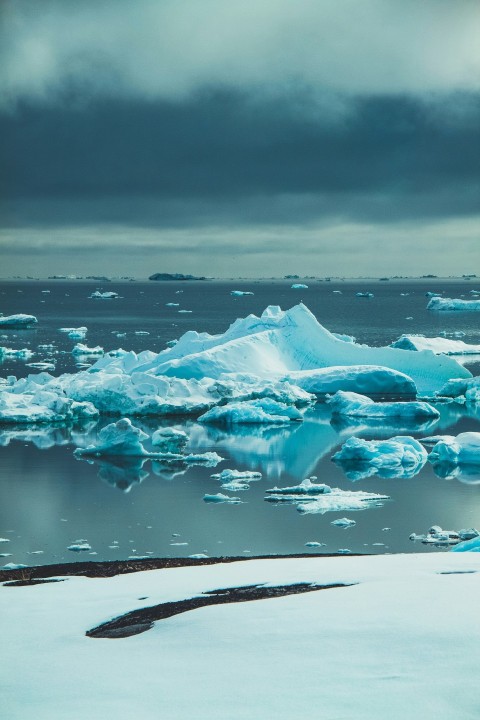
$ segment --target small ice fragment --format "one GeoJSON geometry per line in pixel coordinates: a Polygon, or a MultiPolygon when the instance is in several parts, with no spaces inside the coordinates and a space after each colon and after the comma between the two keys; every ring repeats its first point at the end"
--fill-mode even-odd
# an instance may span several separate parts
{"type": "Polygon", "coordinates": [[[305,547],[313,547],[311,548],[321,547],[326,545],[325,543],[321,543],[316,541],[305,542],[305,547]]]}
{"type": "Polygon", "coordinates": [[[228,496],[221,493],[215,494],[205,494],[203,500],[208,503],[227,503],[238,504],[242,502],[240,498],[236,497],[228,496]]]}
{"type": "Polygon", "coordinates": [[[91,551],[93,549],[92,548],[88,542],[88,541],[82,539],[76,541],[66,548],[69,550],[75,552],[91,551]]]}
{"type": "Polygon", "coordinates": [[[382,527],[382,531],[389,531],[392,529],[388,527],[384,527],[383,529],[382,527]]]}
{"type": "Polygon", "coordinates": [[[8,564],[4,565],[2,569],[6,570],[10,570],[23,569],[28,567],[28,566],[24,564],[6,563],[8,564]]]}
{"type": "Polygon", "coordinates": [[[170,307],[178,307],[179,305],[179,303],[176,303],[170,302],[165,304],[167,305],[165,306],[170,307]]]}
{"type": "Polygon", "coordinates": [[[190,543],[186,542],[174,542],[170,543],[170,546],[186,546],[190,543]]]}
{"type": "Polygon", "coordinates": [[[299,283],[296,283],[291,285],[291,289],[308,289],[308,285],[299,283]]]}
{"type": "Polygon", "coordinates": [[[190,310],[182,309],[177,312],[181,313],[191,313],[194,311],[190,310]]]}
{"type": "Polygon", "coordinates": [[[194,554],[187,556],[191,559],[201,559],[208,558],[209,556],[203,553],[197,553],[199,554],[194,554]]]}
{"type": "Polygon", "coordinates": [[[5,543],[10,542],[10,539],[6,538],[1,538],[0,536],[0,543],[5,543]]]}
{"type": "Polygon", "coordinates": [[[344,518],[340,518],[331,522],[331,524],[340,527],[344,528],[348,528],[353,526],[356,525],[356,521],[345,517],[344,518]]]}
{"type": "Polygon", "coordinates": [[[337,550],[338,554],[346,555],[351,553],[351,550],[346,548],[342,548],[337,550]]]}

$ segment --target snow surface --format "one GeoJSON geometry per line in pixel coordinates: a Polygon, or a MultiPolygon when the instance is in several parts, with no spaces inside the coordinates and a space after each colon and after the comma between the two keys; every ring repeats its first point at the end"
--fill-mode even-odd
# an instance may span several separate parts
{"type": "Polygon", "coordinates": [[[35,316],[26,314],[15,314],[8,316],[0,316],[0,328],[7,327],[17,327],[21,328],[26,327],[37,324],[39,322],[35,316]]]}
{"type": "Polygon", "coordinates": [[[443,720],[478,720],[478,690],[475,671],[480,659],[480,629],[476,599],[480,592],[480,556],[475,552],[432,553],[415,555],[258,560],[140,572],[103,579],[70,577],[60,582],[23,587],[0,587],[3,647],[9,650],[2,667],[2,711],[9,720],[84,720],[88,718],[195,720],[248,720],[274,717],[278,720],[336,718],[347,720],[422,720],[426,715],[443,720]],[[126,639],[106,640],[87,638],[84,632],[111,618],[132,610],[193,597],[216,589],[261,584],[280,585],[302,583],[351,585],[281,598],[206,607],[157,622],[150,631],[126,639]]]}
{"type": "Polygon", "coordinates": [[[477,299],[473,300],[467,300],[450,298],[436,297],[437,296],[431,298],[427,306],[427,309],[437,311],[480,311],[480,300],[477,299]]]}
{"type": "Polygon", "coordinates": [[[422,419],[426,418],[435,419],[440,417],[440,413],[437,409],[425,402],[375,402],[371,399],[365,396],[352,392],[338,391],[334,396],[329,398],[328,402],[332,410],[333,414],[367,418],[380,418],[384,419],[393,418],[417,418],[422,419]]]}

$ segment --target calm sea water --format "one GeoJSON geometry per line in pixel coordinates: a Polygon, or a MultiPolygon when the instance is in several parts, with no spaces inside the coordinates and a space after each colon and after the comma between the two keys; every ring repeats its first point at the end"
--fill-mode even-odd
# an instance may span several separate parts
{"type": "MultiPolygon", "coordinates": [[[[437,477],[429,464],[415,477],[408,480],[369,478],[352,483],[330,457],[350,434],[374,439],[400,434],[421,435],[480,430],[480,418],[457,404],[440,407],[442,419],[430,428],[332,426],[327,408],[320,405],[308,412],[303,423],[290,428],[247,427],[229,431],[203,427],[192,421],[174,425],[189,432],[191,449],[217,451],[225,460],[214,469],[195,466],[174,471],[152,462],[121,464],[76,460],[72,451],[97,433],[102,423],[73,428],[0,428],[0,537],[10,541],[0,543],[1,561],[31,565],[85,559],[124,559],[131,556],[237,555],[304,552],[306,541],[326,543],[319,551],[386,552],[432,551],[408,539],[411,532],[424,532],[434,523],[451,530],[480,525],[480,476],[448,480],[437,477]],[[363,490],[391,496],[383,506],[354,513],[299,514],[293,506],[276,506],[264,501],[266,488],[296,484],[311,474],[335,488],[363,490]],[[203,494],[221,492],[219,482],[210,475],[225,468],[259,470],[264,476],[239,495],[243,502],[235,506],[204,503],[203,494]],[[68,552],[67,547],[78,539],[87,539],[94,554],[68,552]],[[330,523],[344,514],[356,520],[356,525],[344,531],[330,523]]],[[[443,292],[448,297],[469,297],[469,291],[480,287],[467,281],[309,282],[308,290],[291,290],[291,281],[153,283],[147,282],[98,283],[83,281],[15,281],[0,283],[0,311],[6,315],[19,312],[37,315],[40,324],[34,330],[4,330],[0,346],[32,349],[37,355],[27,362],[54,361],[56,374],[78,371],[71,351],[75,342],[59,331],[60,327],[88,326],[86,345],[100,345],[106,349],[159,350],[189,329],[221,334],[235,318],[262,312],[269,303],[288,308],[302,300],[329,330],[354,335],[358,341],[377,346],[390,343],[402,333],[415,332],[436,337],[441,331],[465,333],[465,341],[480,343],[479,315],[475,313],[432,313],[426,310],[426,291],[443,292]],[[87,297],[96,289],[119,292],[121,298],[110,301],[94,300],[87,297]],[[231,289],[252,290],[253,296],[231,297],[231,289]],[[373,291],[373,299],[356,298],[356,291],[373,291]],[[55,345],[51,349],[38,350],[39,345],[55,345]],[[174,301],[179,307],[166,307],[174,301]]],[[[22,376],[35,371],[22,360],[9,360],[0,365],[0,374],[22,376]]],[[[480,369],[474,357],[468,367],[477,375],[480,369]]],[[[159,424],[149,420],[147,430],[153,431],[159,424]]]]}

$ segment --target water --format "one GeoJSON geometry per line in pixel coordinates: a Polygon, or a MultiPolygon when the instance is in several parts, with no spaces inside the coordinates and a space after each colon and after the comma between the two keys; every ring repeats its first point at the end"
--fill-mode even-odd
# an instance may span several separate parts
{"type": "MultiPolygon", "coordinates": [[[[106,421],[77,428],[0,428],[0,537],[10,540],[0,544],[0,553],[12,553],[0,561],[31,565],[87,559],[108,560],[147,555],[183,557],[192,554],[229,555],[309,552],[304,543],[314,541],[326,543],[319,551],[334,552],[344,547],[354,552],[415,552],[432,550],[408,539],[411,532],[424,532],[434,523],[451,530],[480,525],[480,477],[472,476],[448,480],[437,477],[429,463],[411,480],[387,480],[373,477],[352,483],[330,457],[350,434],[376,439],[402,433],[417,436],[480,430],[480,419],[457,404],[439,407],[442,419],[430,428],[332,426],[328,408],[320,405],[308,412],[303,423],[288,428],[244,427],[231,432],[202,426],[194,421],[174,424],[188,432],[192,450],[215,450],[226,460],[216,467],[164,468],[151,461],[119,465],[107,462],[76,460],[72,449],[87,444],[106,421]],[[264,501],[266,488],[292,485],[311,475],[335,488],[361,490],[390,495],[385,505],[359,512],[300,515],[293,506],[276,506],[264,501]],[[204,503],[203,494],[221,492],[220,483],[210,475],[227,468],[260,470],[264,477],[236,495],[244,501],[236,506],[204,503]],[[87,539],[95,555],[66,550],[77,539],[87,539]],[[344,515],[356,519],[356,526],[345,530],[331,525],[331,521],[344,515]]],[[[166,342],[191,329],[220,334],[236,317],[261,313],[268,304],[279,304],[284,310],[302,299],[329,330],[354,335],[358,341],[378,346],[389,343],[404,332],[419,332],[433,337],[441,332],[465,331],[465,341],[480,343],[477,313],[428,313],[426,291],[444,292],[447,297],[468,297],[472,284],[458,281],[310,282],[308,290],[290,290],[291,281],[154,283],[129,282],[101,284],[83,281],[14,281],[0,284],[0,310],[5,314],[21,312],[37,315],[40,324],[34,330],[4,330],[0,345],[36,350],[39,345],[54,344],[55,349],[42,351],[28,362],[55,360],[57,373],[77,371],[71,350],[75,342],[57,330],[61,327],[88,326],[86,344],[113,348],[162,350],[166,342]],[[117,291],[122,298],[110,302],[87,298],[96,289],[117,291]],[[231,297],[231,289],[252,290],[253,296],[231,297]],[[355,298],[358,290],[375,292],[374,299],[355,298]],[[166,302],[179,302],[179,308],[166,306],[166,302]],[[179,313],[177,309],[190,309],[192,313],[179,313]],[[140,330],[150,335],[135,335],[140,330]]],[[[22,376],[34,371],[21,360],[7,360],[1,367],[0,374],[22,376]]],[[[159,424],[151,420],[144,428],[151,433],[159,424]]],[[[469,368],[479,373],[474,357],[469,368]]]]}

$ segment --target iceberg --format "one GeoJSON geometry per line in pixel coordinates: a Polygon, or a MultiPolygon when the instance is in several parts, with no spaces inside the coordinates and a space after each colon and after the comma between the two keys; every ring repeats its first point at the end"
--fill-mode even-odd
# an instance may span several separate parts
{"type": "Polygon", "coordinates": [[[216,494],[205,494],[203,500],[208,503],[222,503],[239,504],[243,501],[237,497],[228,496],[221,493],[216,494]]]}
{"type": "Polygon", "coordinates": [[[291,285],[291,289],[308,289],[308,285],[299,283],[296,283],[291,285]]]}
{"type": "Polygon", "coordinates": [[[403,335],[390,345],[390,347],[416,351],[430,350],[436,354],[459,355],[480,354],[480,345],[468,344],[460,340],[451,340],[443,337],[429,338],[422,335],[403,335]]]}
{"type": "Polygon", "coordinates": [[[120,297],[118,293],[111,291],[103,292],[103,293],[99,291],[94,291],[89,297],[89,298],[94,299],[102,299],[106,300],[119,298],[120,297]]]}
{"type": "Polygon", "coordinates": [[[85,448],[77,448],[74,453],[77,457],[86,455],[99,456],[136,456],[140,457],[149,455],[143,446],[142,441],[146,440],[150,437],[139,428],[132,425],[130,419],[126,418],[122,418],[116,422],[108,425],[100,430],[96,443],[90,445],[85,448]]]}
{"type": "Polygon", "coordinates": [[[476,537],[459,543],[452,547],[451,552],[480,552],[480,537],[476,537]]]}
{"type": "Polygon", "coordinates": [[[91,348],[81,343],[77,343],[72,350],[72,355],[83,356],[96,356],[103,355],[104,351],[102,347],[98,346],[91,348]]]}
{"type": "Polygon", "coordinates": [[[451,436],[445,436],[435,444],[429,456],[429,461],[434,464],[475,465],[480,466],[480,432],[464,432],[455,437],[451,436]]]}
{"type": "MultiPolygon", "coordinates": [[[[1,398],[6,394],[33,396],[41,383],[44,390],[78,402],[91,402],[102,414],[151,416],[198,415],[216,406],[265,398],[291,406],[308,405],[313,399],[312,393],[318,396],[340,390],[354,390],[373,397],[386,395],[415,396],[416,391],[433,395],[450,380],[471,378],[471,373],[451,358],[426,351],[412,352],[394,348],[373,348],[337,337],[321,326],[312,314],[302,303],[285,312],[272,305],[259,317],[252,315],[236,321],[221,336],[188,331],[175,344],[159,353],[145,351],[137,354],[120,349],[106,354],[88,369],[55,378],[42,373],[40,382],[34,376],[3,386],[0,391],[1,398]]],[[[254,412],[301,419],[295,407],[277,414],[278,409],[264,404],[254,412]]]]}
{"type": "Polygon", "coordinates": [[[0,362],[5,358],[26,359],[30,359],[34,354],[32,351],[26,348],[22,349],[14,349],[0,346],[0,362]]]}
{"type": "Polygon", "coordinates": [[[0,393],[0,424],[35,424],[76,422],[80,420],[96,418],[99,414],[97,409],[89,402],[77,402],[69,398],[60,396],[56,393],[39,388],[33,394],[15,394],[6,392],[0,393]]]}
{"type": "Polygon", "coordinates": [[[275,401],[270,398],[260,398],[262,399],[239,402],[235,402],[220,406],[216,406],[198,418],[198,422],[203,423],[212,423],[226,425],[245,423],[268,423],[277,424],[288,423],[292,421],[301,421],[303,418],[302,414],[296,407],[275,401]]]}
{"type": "Polygon", "coordinates": [[[245,291],[233,290],[229,293],[233,296],[252,296],[255,294],[254,293],[250,291],[245,291]]]}
{"type": "Polygon", "coordinates": [[[212,475],[211,477],[218,479],[223,483],[228,482],[235,480],[245,481],[246,480],[259,480],[263,477],[261,473],[256,471],[240,471],[232,469],[224,469],[221,473],[217,473],[212,475]]]}
{"type": "Polygon", "coordinates": [[[154,432],[151,439],[154,446],[158,448],[163,452],[168,452],[179,453],[183,452],[188,442],[188,436],[184,431],[173,428],[160,428],[154,432]]]}
{"type": "Polygon", "coordinates": [[[410,436],[397,436],[386,440],[366,440],[356,437],[349,438],[332,458],[334,462],[341,465],[349,479],[357,480],[376,474],[384,478],[411,478],[419,472],[427,461],[427,452],[419,442],[410,436]]]}
{"type": "Polygon", "coordinates": [[[307,478],[299,484],[300,485],[280,488],[276,487],[266,490],[267,500],[272,500],[276,502],[286,501],[290,503],[292,498],[296,499],[300,496],[316,496],[330,493],[333,491],[329,485],[313,483],[311,478],[307,478]]]}
{"type": "Polygon", "coordinates": [[[38,321],[36,317],[32,315],[22,314],[16,314],[8,316],[0,316],[0,329],[3,328],[13,327],[18,328],[27,328],[38,323],[38,321]]]}
{"type": "Polygon", "coordinates": [[[362,395],[352,392],[338,391],[334,396],[329,398],[328,402],[334,415],[342,415],[365,418],[378,418],[382,419],[393,418],[403,418],[436,419],[440,417],[440,412],[426,402],[375,402],[371,399],[362,395]]]}
{"type": "Polygon", "coordinates": [[[471,541],[479,538],[479,533],[474,527],[466,530],[455,531],[451,530],[443,530],[439,525],[435,525],[430,528],[426,534],[420,534],[412,533],[410,536],[410,540],[415,541],[419,541],[425,544],[431,544],[437,547],[444,547],[452,545],[456,545],[464,541],[471,541]]]}
{"type": "Polygon", "coordinates": [[[437,297],[436,296],[431,298],[427,306],[427,310],[440,311],[480,311],[480,299],[470,300],[457,299],[437,297]]]}
{"type": "Polygon", "coordinates": [[[356,295],[356,297],[367,298],[373,298],[374,296],[374,294],[370,292],[358,292],[354,295],[356,295]]]}

